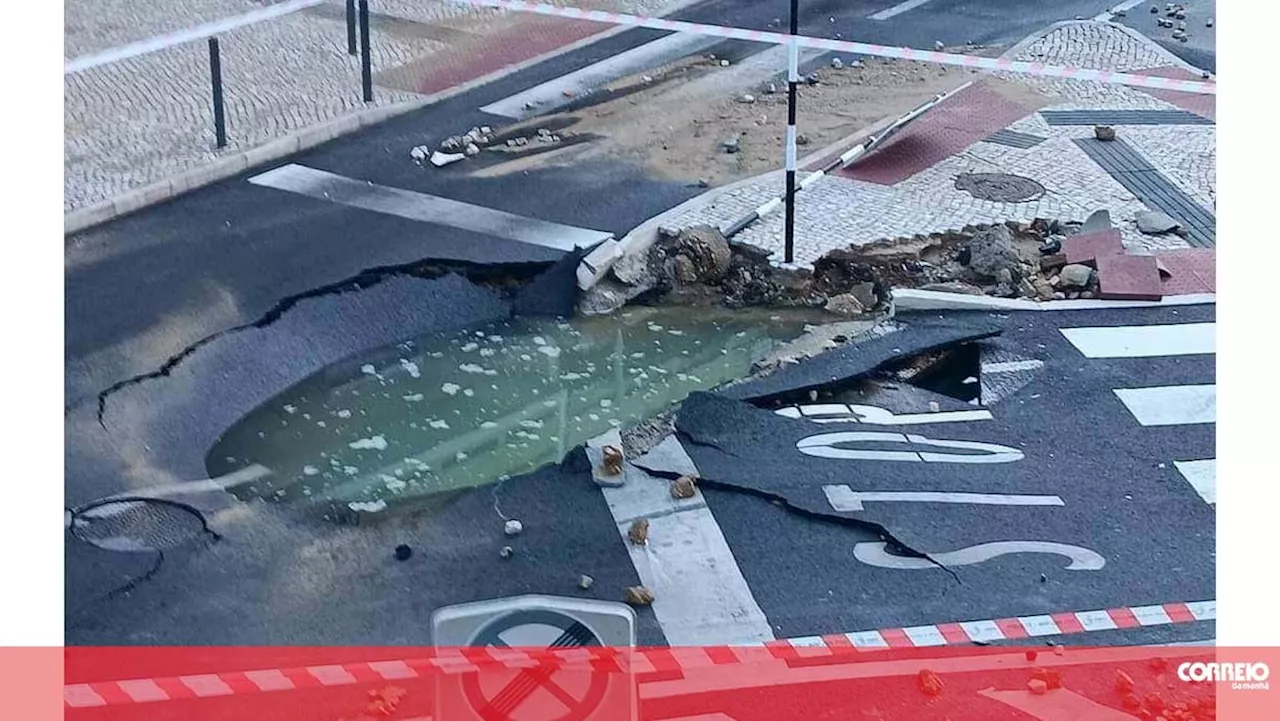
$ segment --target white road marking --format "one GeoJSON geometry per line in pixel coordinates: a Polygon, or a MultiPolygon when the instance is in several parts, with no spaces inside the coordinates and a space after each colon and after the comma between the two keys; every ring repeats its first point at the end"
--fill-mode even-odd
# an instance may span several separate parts
{"type": "Polygon", "coordinates": [[[1029,359],[1027,360],[985,363],[981,365],[981,372],[985,374],[988,373],[1002,373],[1021,372],[1043,368],[1044,362],[1037,359],[1029,359]]]}
{"type": "Polygon", "coordinates": [[[796,442],[796,449],[803,454],[817,457],[847,460],[871,460],[913,462],[946,462],[972,464],[1016,462],[1024,457],[1020,450],[995,444],[966,441],[931,439],[920,435],[877,432],[852,431],[814,435],[796,442]],[[842,448],[835,444],[862,443],[899,443],[977,451],[981,453],[965,454],[939,453],[925,451],[860,449],[842,448]]]}
{"type": "Polygon", "coordinates": [[[612,237],[609,233],[559,224],[513,214],[481,206],[408,190],[379,185],[296,164],[289,164],[249,178],[250,183],[366,210],[566,251],[579,247],[590,247],[612,237]]]}
{"type": "Polygon", "coordinates": [[[1185,385],[1126,389],[1115,389],[1114,393],[1118,396],[1139,423],[1144,426],[1158,426],[1215,423],[1216,417],[1216,385],[1185,385]]]}
{"type": "Polygon", "coordinates": [[[905,1],[886,9],[880,11],[868,16],[869,19],[880,21],[887,20],[901,14],[926,4],[931,0],[905,0],[905,1]]]}
{"type": "Polygon", "coordinates": [[[876,567],[904,570],[937,569],[939,565],[951,567],[977,564],[1008,554],[1030,553],[1051,554],[1067,557],[1071,562],[1065,570],[1100,570],[1105,564],[1105,559],[1093,550],[1068,544],[1044,541],[1002,541],[971,546],[953,551],[929,553],[931,559],[888,554],[886,542],[866,542],[854,544],[854,555],[857,560],[876,567]]]}
{"type": "Polygon", "coordinates": [[[868,502],[903,502],[990,505],[1048,506],[1065,506],[1064,501],[1057,495],[1024,495],[945,492],[854,491],[847,485],[826,485],[822,488],[834,510],[847,512],[864,510],[864,504],[868,502]]]}
{"type": "Polygon", "coordinates": [[[1183,461],[1173,463],[1177,469],[1187,481],[1206,502],[1212,505],[1216,505],[1216,459],[1205,459],[1207,460],[1183,461]]]}
{"type": "Polygon", "coordinates": [[[880,407],[865,405],[825,404],[802,405],[777,409],[776,414],[791,418],[804,418],[816,423],[838,423],[845,422],[878,425],[904,425],[989,420],[993,418],[988,410],[945,411],[925,413],[896,414],[880,407]]]}
{"type": "Polygon", "coordinates": [[[1130,358],[1206,354],[1214,354],[1216,349],[1215,337],[1216,323],[1198,323],[1163,325],[1063,328],[1061,332],[1086,358],[1130,358]]]}
{"type": "MultiPolygon", "coordinates": [[[[623,487],[600,487],[642,583],[654,593],[653,611],[670,646],[695,646],[747,644],[775,639],[772,629],[754,597],[713,514],[698,492],[692,499],[672,500],[666,481],[650,476],[629,462],[625,464],[626,479],[623,487]],[[642,546],[632,545],[626,536],[632,521],[638,518],[650,519],[649,542],[642,546]]],[[[662,456],[679,459],[674,465],[697,470],[677,439],[671,435],[660,444],[662,456]]],[[[615,430],[587,443],[587,454],[594,467],[601,463],[603,445],[617,443],[615,430]]]]}
{"type": "Polygon", "coordinates": [[[722,41],[718,38],[681,33],[675,33],[631,49],[482,107],[483,112],[516,120],[522,120],[552,111],[569,103],[589,92],[621,78],[649,69],[698,52],[722,41]]]}
{"type": "Polygon", "coordinates": [[[1141,4],[1146,0],[1124,0],[1124,1],[1100,13],[1092,18],[1093,21],[1100,22],[1110,21],[1117,11],[1126,11],[1141,4]]]}

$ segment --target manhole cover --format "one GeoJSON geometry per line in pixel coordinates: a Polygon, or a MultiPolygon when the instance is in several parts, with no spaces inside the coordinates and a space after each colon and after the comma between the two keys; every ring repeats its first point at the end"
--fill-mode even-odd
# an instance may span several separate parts
{"type": "Polygon", "coordinates": [[[957,176],[955,180],[955,189],[967,192],[976,198],[996,202],[1027,202],[1037,200],[1045,194],[1045,187],[1032,179],[1016,175],[995,173],[965,173],[957,176]]]}

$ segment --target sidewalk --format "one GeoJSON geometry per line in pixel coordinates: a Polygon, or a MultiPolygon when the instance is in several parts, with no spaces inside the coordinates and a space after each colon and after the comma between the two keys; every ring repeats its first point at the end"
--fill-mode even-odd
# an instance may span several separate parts
{"type": "MultiPolygon", "coordinates": [[[[214,150],[207,46],[199,41],[65,77],[64,211],[81,209],[312,127],[374,108],[421,104],[433,95],[609,31],[609,25],[482,9],[446,0],[374,0],[371,4],[371,39],[376,102],[362,103],[359,57],[347,55],[344,2],[333,0],[322,5],[220,36],[226,103],[228,148],[214,150]]],[[[68,59],[261,8],[264,3],[254,0],[183,0],[151,6],[113,1],[67,0],[64,40],[68,59]]],[[[587,0],[583,7],[659,15],[685,3],[678,0],[587,0]]]]}
{"type": "MultiPolygon", "coordinates": [[[[1108,208],[1128,248],[1139,252],[1190,247],[1188,240],[1173,234],[1155,236],[1140,234],[1134,222],[1135,212],[1173,205],[1205,229],[1193,242],[1211,245],[1215,194],[1216,132],[1212,120],[1212,96],[1200,97],[1090,82],[1003,74],[985,77],[911,125],[862,162],[823,179],[797,196],[795,260],[805,266],[832,249],[881,240],[950,231],[977,224],[1043,219],[1082,222],[1095,210],[1108,208]],[[1153,189],[1143,201],[1124,183],[1132,183],[1122,162],[1095,158],[1095,145],[1112,154],[1122,151],[1151,167],[1139,170],[1153,189]],[[986,179],[977,174],[1003,174],[997,182],[1016,182],[1005,198],[960,188],[986,179]],[[1121,142],[1101,143],[1093,140],[1095,123],[1113,125],[1121,142]],[[1156,115],[1124,113],[1117,116],[1109,111],[1162,111],[1156,115]],[[1091,110],[1084,116],[1061,112],[1091,110]]],[[[1062,22],[1010,49],[1017,60],[1199,78],[1160,46],[1131,30],[1104,22],[1062,22]]],[[[775,174],[722,193],[705,205],[694,204],[661,223],[670,229],[708,222],[723,227],[783,192],[781,175],[775,174]]],[[[772,250],[781,258],[784,214],[779,210],[743,230],[735,239],[772,250]]]]}

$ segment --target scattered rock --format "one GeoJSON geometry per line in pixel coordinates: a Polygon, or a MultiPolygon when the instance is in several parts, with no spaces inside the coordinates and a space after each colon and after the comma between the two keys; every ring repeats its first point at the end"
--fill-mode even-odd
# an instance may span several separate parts
{"type": "Polygon", "coordinates": [[[1185,32],[1187,29],[1187,23],[1184,21],[1180,21],[1177,26],[1179,31],[1185,32]]]}
{"type": "Polygon", "coordinates": [[[481,134],[487,136],[492,134],[492,128],[489,126],[481,126],[479,129],[481,134]]]}
{"type": "Polygon", "coordinates": [[[603,446],[602,453],[602,463],[600,471],[603,475],[612,476],[617,476],[622,474],[624,470],[623,466],[624,456],[621,449],[612,445],[603,446]]]}
{"type": "Polygon", "coordinates": [[[1178,20],[1186,20],[1187,16],[1186,12],[1183,10],[1179,10],[1175,12],[1174,17],[1178,20]]]}
{"type": "Polygon", "coordinates": [[[771,82],[767,86],[764,92],[768,94],[775,94],[778,92],[778,88],[776,84],[771,82]]]}
{"type": "Polygon", "coordinates": [[[1046,281],[1040,278],[1035,278],[1030,281],[1033,287],[1034,295],[1038,300],[1045,301],[1053,299],[1054,293],[1053,287],[1046,281]]]}
{"type": "Polygon", "coordinates": [[[430,163],[436,167],[442,167],[465,159],[466,155],[462,153],[446,153],[437,151],[430,156],[430,163]]]}
{"type": "Polygon", "coordinates": [[[503,559],[510,559],[514,554],[514,549],[509,546],[504,546],[500,551],[500,557],[503,559]]]}
{"type": "Polygon", "coordinates": [[[647,606],[652,604],[654,600],[654,594],[650,590],[643,586],[633,586],[626,589],[624,593],[624,601],[629,604],[635,606],[647,606]]]}
{"type": "Polygon", "coordinates": [[[537,131],[537,135],[540,137],[548,137],[552,135],[552,133],[549,129],[545,128],[539,128],[537,131]]]}
{"type": "Polygon", "coordinates": [[[1116,672],[1115,689],[1121,693],[1127,693],[1133,691],[1135,684],[1133,677],[1121,670],[1116,672]]]}
{"type": "Polygon", "coordinates": [[[467,145],[464,152],[466,156],[474,156],[480,154],[480,148],[474,142],[467,145]]]}
{"type": "Polygon", "coordinates": [[[721,59],[718,64],[722,67],[727,67],[730,65],[730,61],[726,59],[721,59]]]}
{"type": "Polygon", "coordinates": [[[1114,12],[1112,16],[1119,17],[1127,17],[1127,11],[1123,9],[1119,9],[1114,12]]]}
{"type": "Polygon", "coordinates": [[[1084,291],[1079,294],[1079,298],[1084,299],[1091,299],[1095,298],[1095,293],[1091,291],[1084,291]]]}
{"type": "Polygon", "coordinates": [[[671,496],[676,499],[685,499],[693,497],[696,493],[695,488],[696,484],[695,479],[689,476],[681,476],[676,481],[671,484],[670,489],[671,496]]]}
{"type": "Polygon", "coordinates": [[[514,536],[520,534],[523,530],[522,523],[518,520],[513,519],[505,522],[504,529],[505,536],[514,536]]]}
{"type": "Polygon", "coordinates": [[[1062,239],[1057,237],[1050,237],[1040,246],[1039,251],[1043,256],[1050,256],[1061,253],[1062,249],[1062,239]]]}
{"type": "Polygon", "coordinates": [[[579,576],[578,583],[578,587],[583,590],[589,589],[594,583],[594,579],[590,576],[585,574],[579,576]]]}
{"type": "Polygon", "coordinates": [[[737,100],[739,103],[748,104],[754,103],[756,99],[754,95],[747,93],[743,93],[742,95],[738,96],[737,100]]]}
{"type": "Polygon", "coordinates": [[[874,282],[860,282],[852,285],[849,289],[849,293],[865,308],[874,308],[878,302],[875,286],[874,282]]]}
{"type": "Polygon", "coordinates": [[[860,60],[855,60],[849,63],[849,68],[862,68],[866,65],[860,60]]]}
{"type": "Polygon", "coordinates": [[[816,73],[811,73],[805,77],[805,82],[809,85],[816,85],[820,83],[820,79],[816,73]]]}
{"type": "Polygon", "coordinates": [[[653,267],[665,269],[669,279],[676,281],[676,285],[694,282],[716,282],[722,280],[728,272],[733,253],[726,239],[719,229],[709,225],[702,225],[682,230],[675,238],[667,237],[654,244],[652,249],[653,267]]]}
{"type": "Polygon", "coordinates": [[[1040,267],[1042,272],[1053,272],[1066,265],[1066,254],[1059,252],[1054,253],[1042,256],[1040,260],[1040,267]]]}
{"type": "Polygon", "coordinates": [[[704,178],[699,178],[694,184],[695,187],[702,188],[708,188],[710,184],[708,180],[704,178]]]}
{"type": "Polygon", "coordinates": [[[1037,297],[1037,290],[1035,285],[1029,280],[1024,278],[1019,281],[1018,288],[1019,293],[1024,297],[1033,298],[1037,297]]]}
{"type": "Polygon", "coordinates": [[[1005,267],[997,270],[994,276],[998,284],[1011,284],[1013,281],[1013,276],[1012,272],[1009,268],[1005,267]]]}
{"type": "Polygon", "coordinates": [[[1168,232],[1180,227],[1179,223],[1163,212],[1145,210],[1135,213],[1135,222],[1140,232],[1147,234],[1159,234],[1168,232]]]}
{"type": "Polygon", "coordinates": [[[1065,288],[1083,288],[1087,287],[1092,276],[1093,270],[1086,265],[1078,264],[1070,264],[1063,267],[1060,274],[1061,286],[1065,288]]]}
{"type": "Polygon", "coordinates": [[[831,63],[832,68],[837,69],[843,69],[844,65],[843,61],[838,57],[834,57],[836,58],[832,58],[831,63]]]}
{"type": "Polygon", "coordinates": [[[1110,126],[1099,125],[1094,127],[1095,136],[1098,140],[1107,141],[1112,141],[1116,139],[1116,133],[1114,128],[1110,126]]]}
{"type": "Polygon", "coordinates": [[[570,98],[574,96],[574,90],[566,88],[562,91],[562,95],[567,98],[570,98]]]}
{"type": "Polygon", "coordinates": [[[936,40],[934,46],[936,51],[940,52],[944,50],[945,46],[941,40],[936,40]]]}
{"type": "Polygon", "coordinates": [[[1043,680],[1039,679],[1033,679],[1028,682],[1028,690],[1034,695],[1043,695],[1047,693],[1048,687],[1047,683],[1043,680]]]}
{"type": "Polygon", "coordinates": [[[1066,300],[1066,294],[1059,291],[1054,292],[1052,299],[1055,300],[1066,300]]]}
{"type": "Polygon", "coordinates": [[[1214,22],[1213,18],[1208,18],[1205,23],[1205,26],[1210,28],[1214,26],[1214,22]]]}
{"type": "Polygon", "coordinates": [[[943,682],[941,678],[937,673],[927,669],[922,669],[917,676],[917,680],[918,686],[922,693],[928,696],[937,696],[941,694],[943,687],[943,682]]]}
{"type": "Polygon", "coordinates": [[[1085,233],[1109,230],[1113,228],[1111,218],[1108,210],[1104,209],[1099,209],[1090,214],[1080,228],[1078,232],[1085,233]]]}
{"type": "Polygon", "coordinates": [[[411,149],[410,154],[411,159],[420,164],[426,161],[430,154],[429,146],[418,146],[411,149]]]}
{"type": "Polygon", "coordinates": [[[975,275],[981,278],[996,278],[1001,269],[1009,270],[1009,278],[1013,278],[1016,271],[1020,270],[1020,258],[1014,244],[1012,233],[1006,225],[997,225],[978,232],[966,247],[968,251],[968,269],[975,275]]]}
{"type": "Polygon", "coordinates": [[[861,302],[850,293],[846,293],[833,296],[828,299],[824,307],[829,312],[844,317],[849,318],[858,316],[865,312],[865,308],[861,302]]]}
{"type": "Polygon", "coordinates": [[[810,141],[806,135],[802,134],[797,134],[795,143],[799,146],[808,145],[810,141]]]}
{"type": "Polygon", "coordinates": [[[648,75],[644,75],[641,79],[643,83],[648,84],[653,82],[654,78],[648,75]]]}
{"type": "Polygon", "coordinates": [[[399,544],[394,550],[394,556],[396,560],[401,561],[407,560],[411,557],[413,552],[411,547],[405,544],[399,544]]]}
{"type": "Polygon", "coordinates": [[[734,154],[740,151],[740,138],[738,135],[720,142],[720,146],[723,151],[728,154],[734,154]]]}
{"type": "Polygon", "coordinates": [[[465,142],[461,136],[451,136],[441,143],[440,149],[442,152],[451,153],[457,152],[463,149],[465,142]]]}
{"type": "Polygon", "coordinates": [[[1067,293],[1067,300],[1074,300],[1079,299],[1080,293],[1075,291],[1067,293]]]}
{"type": "Polygon", "coordinates": [[[628,531],[628,538],[633,545],[645,545],[647,542],[650,523],[648,519],[641,518],[633,522],[628,531]]]}
{"type": "Polygon", "coordinates": [[[984,295],[982,289],[974,285],[959,281],[947,281],[949,282],[931,283],[920,286],[920,290],[940,292],[955,293],[970,295],[984,295]]]}

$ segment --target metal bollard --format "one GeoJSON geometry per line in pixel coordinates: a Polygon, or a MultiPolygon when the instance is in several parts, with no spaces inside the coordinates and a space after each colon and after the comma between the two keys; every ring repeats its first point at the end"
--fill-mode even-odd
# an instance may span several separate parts
{"type": "Polygon", "coordinates": [[[369,25],[369,17],[368,0],[359,0],[359,19],[362,48],[362,55],[361,59],[363,99],[366,103],[373,101],[373,92],[371,70],[371,55],[369,25]]]}
{"type": "Polygon", "coordinates": [[[226,134],[222,79],[219,44],[216,37],[210,37],[208,41],[210,62],[216,144],[217,149],[226,147],[226,134]]]}

